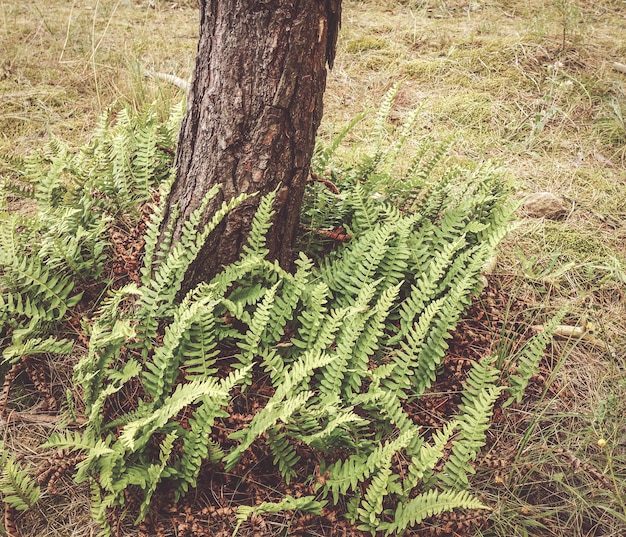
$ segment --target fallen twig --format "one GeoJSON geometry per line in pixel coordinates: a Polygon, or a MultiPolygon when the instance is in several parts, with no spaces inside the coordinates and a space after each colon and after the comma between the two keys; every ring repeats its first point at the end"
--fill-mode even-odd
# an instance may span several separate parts
{"type": "MultiPolygon", "coordinates": [[[[598,339],[595,335],[593,325],[590,323],[585,323],[582,325],[577,326],[565,325],[557,325],[553,332],[553,336],[568,339],[575,338],[608,352],[613,352],[613,349],[605,341],[598,339]]],[[[540,332],[544,330],[544,325],[535,325],[531,327],[535,332],[540,332]]]]}
{"type": "Polygon", "coordinates": [[[614,62],[613,65],[613,69],[624,74],[626,74],[626,64],[618,62],[614,62]]]}

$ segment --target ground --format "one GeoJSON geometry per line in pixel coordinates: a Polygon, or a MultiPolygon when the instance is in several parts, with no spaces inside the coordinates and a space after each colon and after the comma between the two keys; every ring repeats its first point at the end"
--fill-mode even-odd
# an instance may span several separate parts
{"type": "MultiPolygon", "coordinates": [[[[344,1],[344,19],[335,66],[329,78],[321,136],[328,139],[360,111],[375,108],[394,81],[403,81],[392,117],[400,121],[419,106],[418,128],[440,139],[454,138],[453,160],[472,163],[494,158],[516,182],[520,203],[528,193],[548,191],[560,197],[568,211],[558,220],[530,217],[520,208],[518,224],[503,245],[485,293],[477,299],[453,342],[446,364],[452,368],[499,346],[514,346],[552,311],[567,304],[566,324],[593,327],[592,341],[555,340],[524,405],[496,413],[497,422],[475,477],[476,488],[493,510],[487,517],[436,523],[445,535],[622,535],[626,519],[626,386],[625,363],[626,305],[623,294],[626,277],[626,75],[615,66],[626,62],[626,39],[623,32],[626,3],[620,0],[496,0],[481,2],[431,0],[381,1],[344,1]]],[[[146,69],[189,77],[194,59],[197,19],[194,2],[60,1],[22,3],[0,0],[0,154],[21,155],[55,135],[79,146],[89,134],[99,114],[117,100],[174,102],[181,97],[179,88],[143,75],[146,69]]],[[[57,486],[67,498],[28,514],[28,535],[88,535],[91,530],[86,494],[63,476],[57,486]]],[[[30,439],[32,459],[38,459],[34,448],[49,431],[51,424],[14,424],[4,432],[8,446],[30,439]]],[[[206,526],[209,518],[223,516],[186,506],[170,516],[178,524],[206,526]]],[[[437,421],[446,412],[446,399],[419,411],[437,421]]],[[[346,153],[358,153],[364,140],[358,127],[349,136],[346,153]]],[[[329,534],[334,521],[328,520],[311,534],[329,534]]],[[[261,531],[268,535],[279,530],[271,524],[261,531]]],[[[178,535],[192,530],[178,526],[178,535]]]]}

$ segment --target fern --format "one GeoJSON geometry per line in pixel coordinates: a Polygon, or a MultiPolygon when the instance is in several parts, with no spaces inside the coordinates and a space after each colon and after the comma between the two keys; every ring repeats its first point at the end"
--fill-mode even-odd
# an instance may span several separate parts
{"type": "Polygon", "coordinates": [[[556,328],[561,322],[567,311],[564,307],[558,312],[544,325],[543,330],[539,332],[528,341],[520,352],[517,361],[515,374],[509,377],[510,386],[508,390],[512,398],[505,404],[511,404],[513,401],[519,403],[522,399],[525,390],[532,376],[537,373],[539,367],[539,363],[547,347],[550,342],[556,328]]]}
{"type": "Polygon", "coordinates": [[[9,456],[3,443],[0,441],[0,496],[5,504],[16,510],[21,511],[29,509],[38,501],[40,494],[40,489],[39,485],[25,468],[13,458],[9,456]]]}
{"type": "Polygon", "coordinates": [[[232,535],[236,535],[242,524],[253,514],[257,515],[279,513],[283,511],[292,511],[299,510],[305,512],[319,515],[326,502],[317,500],[312,496],[304,496],[297,498],[287,495],[281,501],[276,503],[268,502],[263,502],[258,505],[253,507],[247,506],[239,506],[237,512],[237,525],[232,535]]]}
{"type": "Polygon", "coordinates": [[[216,406],[225,406],[228,400],[229,392],[235,384],[239,383],[247,371],[242,370],[220,382],[214,378],[210,378],[203,380],[195,380],[185,384],[177,386],[173,393],[168,397],[146,417],[133,421],[125,426],[120,436],[120,440],[124,447],[131,451],[136,451],[144,446],[156,430],[163,426],[183,408],[197,401],[208,397],[215,401],[216,406]]]}
{"type": "MultiPolygon", "coordinates": [[[[57,141],[25,163],[11,185],[33,197],[45,210],[31,227],[15,216],[0,222],[0,321],[14,338],[3,354],[11,362],[29,354],[68,352],[72,342],[49,338],[77,304],[92,275],[103,275],[111,224],[133,226],[138,217],[137,206],[148,202],[158,186],[161,200],[146,223],[144,256],[139,281],[107,292],[108,281],[98,285],[92,318],[87,320],[89,347],[75,368],[74,382],[82,391],[88,422],[82,432],[57,434],[45,444],[84,454],[74,478],[91,483],[93,516],[106,531],[107,509],[124,506],[129,488],[138,493],[137,524],[147,515],[159,485],[166,485],[177,501],[196,485],[202,470],[234,472],[255,444],[264,444],[285,484],[301,479],[304,463],[319,464],[318,497],[291,498],[238,508],[238,527],[250,516],[297,509],[318,514],[327,500],[346,505],[347,517],[369,532],[401,532],[429,516],[457,508],[483,508],[463,487],[469,484],[474,459],[482,445],[494,401],[500,395],[499,374],[488,359],[475,367],[468,377],[457,417],[427,436],[416,424],[405,406],[435,383],[450,335],[481,284],[480,269],[506,231],[512,208],[504,201],[508,190],[496,168],[487,165],[468,170],[453,165],[441,170],[449,144],[411,138],[419,113],[412,113],[398,130],[387,121],[399,86],[394,86],[384,99],[373,128],[374,150],[350,168],[336,162],[338,144],[352,124],[326,148],[318,146],[314,163],[342,189],[337,195],[316,182],[310,186],[302,222],[324,230],[342,224],[353,238],[321,258],[299,253],[294,274],[267,259],[266,237],[274,215],[275,191],[261,199],[241,258],[212,279],[179,296],[186,273],[209,235],[245,195],[223,204],[206,224],[202,212],[219,196],[218,187],[211,189],[174,238],[174,228],[162,229],[167,195],[175,178],[170,155],[159,147],[172,147],[181,107],[163,124],[151,110],[137,116],[125,111],[103,115],[91,142],[76,153],[57,141]],[[223,429],[239,402],[246,403],[251,385],[266,397],[264,406],[223,444],[223,429]],[[301,461],[304,446],[315,460],[301,461]],[[28,227],[28,244],[19,234],[28,227]],[[415,146],[416,158],[404,157],[415,146]]],[[[524,354],[510,392],[516,396],[542,348],[538,343],[524,354]]]]}
{"type": "Polygon", "coordinates": [[[467,491],[440,491],[436,489],[432,489],[427,492],[421,494],[405,503],[399,503],[395,511],[393,522],[383,522],[379,524],[378,528],[385,531],[385,536],[394,533],[402,534],[407,527],[416,525],[429,517],[456,509],[489,509],[467,491]]]}
{"type": "Polygon", "coordinates": [[[492,366],[495,357],[487,357],[474,365],[467,379],[465,388],[462,395],[462,403],[459,408],[460,414],[457,418],[459,424],[460,432],[453,445],[451,453],[438,478],[443,483],[449,487],[458,489],[467,487],[469,483],[467,475],[476,472],[469,464],[477,455],[486,442],[485,433],[489,426],[494,404],[503,387],[495,385],[500,372],[492,366]]]}
{"type": "MultiPolygon", "coordinates": [[[[307,402],[311,397],[313,393],[305,391],[291,397],[286,401],[276,400],[274,396],[260,412],[256,414],[248,427],[230,435],[230,439],[241,439],[241,443],[224,458],[225,468],[227,471],[233,468],[247,449],[254,441],[259,436],[267,431],[280,421],[286,423],[295,412],[306,405],[307,402]]],[[[281,446],[275,446],[274,449],[280,451],[281,446]]]]}
{"type": "Polygon", "coordinates": [[[337,504],[340,495],[344,495],[351,490],[356,490],[360,484],[374,474],[377,469],[388,467],[392,458],[398,451],[407,447],[411,441],[414,431],[403,433],[394,440],[389,441],[373,450],[369,455],[354,455],[344,460],[340,460],[330,465],[327,469],[329,475],[323,486],[325,494],[329,492],[333,495],[333,502],[337,504]]]}
{"type": "Polygon", "coordinates": [[[247,244],[242,248],[245,254],[265,257],[269,251],[265,246],[265,238],[271,225],[270,221],[275,213],[272,207],[276,197],[277,190],[273,190],[270,194],[262,197],[254,217],[249,235],[248,234],[247,244]]]}
{"type": "Polygon", "coordinates": [[[280,431],[277,426],[268,430],[268,444],[274,457],[273,462],[278,468],[286,483],[289,484],[292,478],[297,477],[297,472],[295,467],[301,458],[291,444],[288,433],[280,431]]]}
{"type": "Polygon", "coordinates": [[[10,363],[14,363],[26,356],[31,356],[41,354],[53,354],[66,355],[70,354],[73,346],[73,342],[67,339],[59,339],[51,336],[44,340],[39,337],[33,337],[28,339],[24,342],[19,343],[15,343],[4,350],[2,355],[4,360],[10,363]]]}

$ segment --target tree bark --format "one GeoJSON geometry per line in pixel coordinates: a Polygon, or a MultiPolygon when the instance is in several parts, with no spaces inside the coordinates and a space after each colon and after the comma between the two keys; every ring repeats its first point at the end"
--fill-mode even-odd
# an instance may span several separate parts
{"type": "Polygon", "coordinates": [[[206,223],[223,202],[243,193],[259,193],[230,213],[215,232],[211,234],[186,278],[186,289],[211,278],[225,265],[236,260],[246,239],[257,206],[262,195],[279,188],[275,206],[276,214],[267,241],[271,258],[279,260],[282,266],[289,267],[292,261],[292,249],[298,228],[299,216],[317,131],[322,115],[322,98],[326,83],[326,65],[332,66],[340,17],[341,0],[200,0],[200,35],[195,68],[191,83],[186,113],[181,127],[176,158],[177,176],[168,199],[164,230],[174,217],[173,207],[179,206],[179,216],[174,224],[174,242],[180,237],[183,223],[200,204],[207,191],[216,183],[223,185],[220,194],[209,205],[202,219],[206,223]]]}

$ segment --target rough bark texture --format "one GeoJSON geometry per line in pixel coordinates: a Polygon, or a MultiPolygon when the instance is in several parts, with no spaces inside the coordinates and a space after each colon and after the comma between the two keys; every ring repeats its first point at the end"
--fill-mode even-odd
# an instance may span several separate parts
{"type": "Polygon", "coordinates": [[[246,238],[260,196],[279,187],[275,208],[278,212],[267,240],[271,256],[287,268],[292,260],[292,248],[298,228],[299,215],[317,130],[322,116],[322,98],[326,83],[326,64],[332,66],[340,15],[341,0],[200,0],[200,35],[195,70],[192,78],[186,114],[182,124],[176,158],[177,176],[168,201],[169,211],[164,225],[173,217],[172,207],[179,205],[180,216],[175,224],[174,239],[178,237],[184,221],[199,205],[205,194],[216,182],[222,185],[221,195],[208,207],[204,222],[227,200],[243,192],[259,194],[231,213],[216,232],[211,235],[187,278],[189,286],[210,278],[226,264],[236,260],[246,238]]]}

